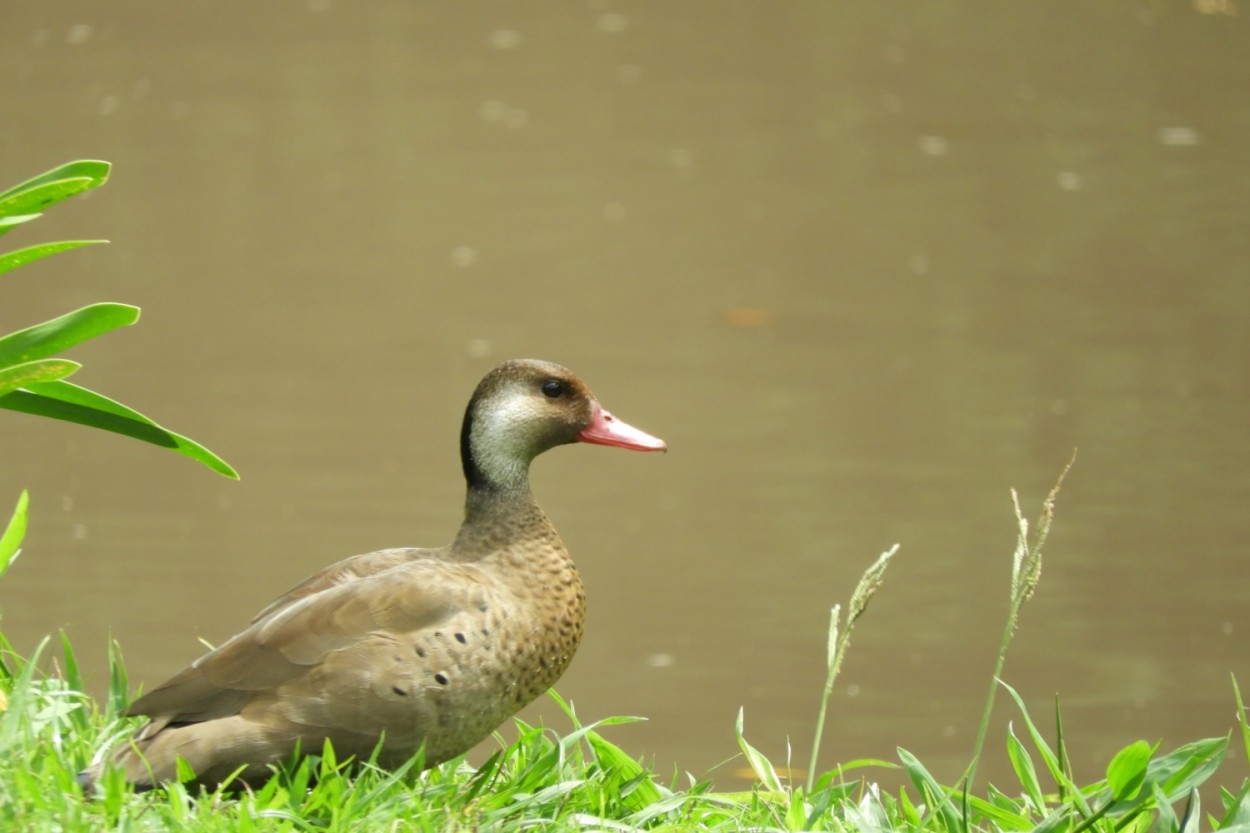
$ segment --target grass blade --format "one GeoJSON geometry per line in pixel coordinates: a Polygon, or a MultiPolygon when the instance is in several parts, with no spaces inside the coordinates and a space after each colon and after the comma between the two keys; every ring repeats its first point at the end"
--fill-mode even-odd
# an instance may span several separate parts
{"type": "Polygon", "coordinates": [[[122,714],[129,702],[129,696],[128,677],[119,643],[114,640],[109,643],[108,654],[109,684],[107,702],[107,714],[111,719],[122,714]]]}
{"type": "Polygon", "coordinates": [[[920,813],[908,796],[905,787],[901,787],[899,791],[899,807],[904,820],[910,828],[919,830],[921,827],[921,818],[920,813]]]}
{"type": "Polygon", "coordinates": [[[64,668],[63,674],[65,681],[72,690],[81,692],[85,690],[84,682],[78,664],[75,652],[66,633],[61,630],[60,637],[62,648],[64,668]]]}
{"type": "Polygon", "coordinates": [[[1046,808],[1045,802],[1034,765],[1028,752],[1014,733],[1014,726],[1009,722],[1007,736],[1008,756],[1024,791],[1038,814],[1044,815],[1046,808]]]}
{"type": "Polygon", "coordinates": [[[28,724],[29,704],[34,695],[34,682],[40,658],[48,643],[48,637],[44,637],[38,644],[29,658],[19,666],[18,673],[11,678],[10,698],[6,710],[0,713],[0,755],[7,755],[11,749],[20,745],[23,734],[29,730],[28,724]]]}
{"type": "Polygon", "coordinates": [[[1034,826],[1027,813],[1022,813],[1018,808],[1014,809],[973,796],[969,796],[969,804],[971,809],[975,811],[979,818],[993,821],[1001,830],[1012,831],[1025,831],[1032,830],[1034,826]]]}
{"type": "Polygon", "coordinates": [[[999,679],[998,684],[1004,688],[1015,702],[1036,749],[1038,750],[1052,777],[1058,785],[1064,785],[1067,781],[1059,760],[1033,722],[1021,696],[1008,684],[999,679]]]}
{"type": "Polygon", "coordinates": [[[633,812],[640,811],[663,797],[659,789],[651,779],[648,771],[616,745],[607,740],[594,731],[586,733],[585,737],[593,752],[596,761],[615,786],[625,806],[633,812]]]}
{"type": "Polygon", "coordinates": [[[949,794],[933,777],[918,759],[908,751],[900,747],[896,751],[913,784],[921,794],[947,833],[961,833],[963,826],[961,821],[951,804],[949,794]]]}
{"type": "Polygon", "coordinates": [[[1239,828],[1250,829],[1250,779],[1242,783],[1242,788],[1236,796],[1226,795],[1225,800],[1226,811],[1223,818],[1217,828],[1222,831],[1233,828],[1239,828]]]}
{"type": "Polygon", "coordinates": [[[24,489],[20,494],[14,511],[0,538],[0,577],[4,574],[20,554],[27,527],[27,511],[29,500],[28,492],[24,489]]]}
{"type": "Polygon", "coordinates": [[[1160,783],[1165,793],[1174,801],[1206,782],[1222,762],[1229,743],[1229,737],[1219,737],[1192,742],[1183,745],[1167,755],[1151,763],[1148,769],[1148,777],[1160,783]]]}
{"type": "Polygon", "coordinates": [[[1200,808],[1200,798],[1196,788],[1190,791],[1189,795],[1179,826],[1180,833],[1198,833],[1199,829],[1199,822],[1201,817],[1200,808]]]}
{"type": "Polygon", "coordinates": [[[1230,675],[1232,680],[1243,745],[1247,758],[1247,762],[1250,763],[1250,721],[1247,717],[1247,711],[1242,699],[1235,675],[1230,675]]]}
{"type": "Polygon", "coordinates": [[[785,792],[775,769],[767,757],[757,750],[745,739],[743,731],[744,721],[744,709],[740,707],[735,726],[735,730],[739,745],[750,766],[757,778],[768,790],[780,793],[785,792]]]}
{"type": "Polygon", "coordinates": [[[1178,833],[1180,826],[1172,806],[1157,784],[1151,784],[1152,795],[1155,799],[1157,818],[1153,833],[1178,833]]]}

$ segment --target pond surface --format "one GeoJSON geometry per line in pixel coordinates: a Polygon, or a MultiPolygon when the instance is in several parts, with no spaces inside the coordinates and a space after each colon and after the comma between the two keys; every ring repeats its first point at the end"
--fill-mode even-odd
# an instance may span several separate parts
{"type": "MultiPolygon", "coordinates": [[[[587,639],[559,688],[586,721],[623,713],[650,718],[607,734],[631,753],[697,775],[735,755],[734,716],[745,706],[748,738],[777,761],[805,765],[821,685],[829,607],[846,602],[861,571],[894,541],[903,546],[852,640],[825,735],[824,764],[911,750],[947,782],[967,763],[1004,621],[1015,532],[1010,487],[1032,517],[1075,447],[1080,456],[1060,497],[1039,591],[1027,607],[1004,674],[1047,727],[1058,694],[1077,777],[1093,780],[1114,751],[1140,737],[1169,747],[1233,727],[1232,671],[1250,689],[1250,430],[1250,60],[1250,18],[1227,3],[888,4],[807,2],[360,4],[144,3],[113,7],[87,2],[18,3],[0,29],[6,112],[0,135],[4,187],[75,157],[115,162],[109,185],[8,236],[4,249],[51,239],[108,237],[113,244],[61,255],[4,276],[0,333],[103,299],[141,305],[140,325],[74,349],[79,380],[214,448],[243,473],[237,484],[161,450],[74,426],[0,413],[0,499],[33,492],[27,551],[0,587],[4,629],[22,651],[64,627],[102,691],[107,638],[120,641],[133,681],[155,686],[303,576],[346,555],[389,546],[444,544],[458,525],[462,494],[456,442],[463,405],[481,374],[505,357],[543,357],[575,368],[615,414],[669,441],[667,457],[578,446],[537,461],[534,488],[580,564],[591,596],[587,639]]],[[[982,774],[1006,782],[1002,733],[1015,712],[1001,701],[982,774]]],[[[545,703],[537,711],[561,729],[568,723],[545,703]]],[[[740,760],[715,771],[732,783],[740,760]]]]}

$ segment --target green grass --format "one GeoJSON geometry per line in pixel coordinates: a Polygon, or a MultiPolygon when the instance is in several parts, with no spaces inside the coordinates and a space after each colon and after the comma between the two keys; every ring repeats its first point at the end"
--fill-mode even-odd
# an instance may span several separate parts
{"type": "MultiPolygon", "coordinates": [[[[1109,762],[1103,779],[1085,785],[1073,781],[1066,752],[1076,741],[1064,736],[1058,705],[1049,733],[1037,724],[1014,689],[995,680],[982,723],[988,725],[999,687],[1014,700],[1023,734],[1008,731],[1006,754],[1018,784],[965,790],[983,753],[980,740],[960,786],[941,785],[915,756],[900,748],[898,764],[863,760],[834,766],[801,786],[790,783],[745,739],[739,714],[738,742],[759,783],[747,792],[718,792],[710,781],[664,781],[603,736],[602,730],[636,718],[610,718],[586,724],[553,692],[568,720],[561,732],[516,721],[517,737],[475,768],[461,758],[423,772],[417,760],[391,773],[361,762],[338,762],[330,748],[288,763],[261,789],[240,792],[191,790],[181,784],[138,795],[114,773],[103,778],[98,796],[87,800],[75,785],[76,772],[132,732],[137,721],[118,717],[130,693],[119,650],[111,651],[109,695],[99,704],[85,693],[81,672],[68,639],[47,640],[29,657],[20,657],[0,633],[0,831],[209,831],[720,830],[1024,831],[1182,833],[1203,829],[1250,833],[1250,783],[1212,792],[1212,780],[1230,748],[1240,747],[1250,762],[1250,723],[1235,679],[1231,686],[1238,717],[1228,736],[1195,741],[1165,753],[1141,740],[1128,745],[1109,762]],[[885,791],[871,777],[884,766],[904,772],[910,787],[885,791]],[[1213,806],[1201,806],[1198,788],[1205,784],[1213,806]]],[[[1018,613],[1036,585],[1043,543],[1059,486],[1044,503],[1043,516],[1033,537],[1016,507],[1019,533],[1007,629],[995,668],[1000,674],[1018,613]]],[[[872,565],[852,596],[844,624],[835,606],[826,659],[828,676],[811,758],[816,762],[825,705],[853,627],[881,583],[894,548],[872,565]]],[[[0,537],[0,564],[7,564],[21,534],[0,537]]],[[[22,501],[10,530],[25,521],[22,501]]]]}

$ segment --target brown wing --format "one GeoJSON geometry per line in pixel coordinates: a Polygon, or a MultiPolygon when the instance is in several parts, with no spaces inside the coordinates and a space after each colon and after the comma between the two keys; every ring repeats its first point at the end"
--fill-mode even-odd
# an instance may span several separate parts
{"type": "Polygon", "coordinates": [[[444,551],[440,549],[393,548],[350,557],[335,563],[314,574],[293,587],[260,611],[251,619],[251,623],[256,623],[295,601],[322,591],[334,586],[351,582],[387,570],[405,563],[427,558],[437,558],[444,551]]]}
{"type": "MultiPolygon", "coordinates": [[[[433,626],[464,607],[466,594],[450,589],[466,579],[459,575],[449,586],[445,562],[435,572],[424,568],[431,562],[420,560],[378,569],[370,575],[348,578],[347,560],[310,579],[267,608],[271,612],[210,653],[204,655],[179,674],[133,703],[126,714],[152,716],[152,725],[142,733],[148,737],[166,725],[204,721],[237,714],[256,693],[289,683],[322,663],[328,655],[347,649],[376,633],[402,634],[433,626]]],[[[381,564],[382,559],[357,564],[381,564]]]]}

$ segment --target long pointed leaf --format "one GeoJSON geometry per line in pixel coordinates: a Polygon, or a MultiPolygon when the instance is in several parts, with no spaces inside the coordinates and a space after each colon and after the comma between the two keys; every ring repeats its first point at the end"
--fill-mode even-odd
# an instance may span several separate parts
{"type": "Polygon", "coordinates": [[[107,180],[111,166],[108,162],[92,160],[80,160],[62,165],[0,193],[0,237],[17,225],[38,217],[43,209],[86,190],[102,185],[107,180]]]}
{"type": "Polygon", "coordinates": [[[22,490],[12,516],[0,538],[0,577],[9,568],[20,552],[20,547],[25,535],[27,524],[27,510],[29,498],[27,490],[22,490]]]}
{"type": "Polygon", "coordinates": [[[1223,760],[1229,744],[1228,736],[1201,740],[1184,744],[1161,758],[1150,763],[1147,775],[1150,779],[1160,782],[1165,793],[1175,800],[1201,785],[1216,771],[1223,760]]]}
{"type": "Polygon", "coordinates": [[[21,734],[26,730],[23,724],[26,719],[34,681],[40,658],[49,641],[49,637],[45,636],[39,642],[32,653],[19,668],[19,673],[11,678],[10,697],[7,711],[0,712],[0,754],[9,756],[11,748],[16,745],[21,734]]]}
{"type": "Polygon", "coordinates": [[[52,355],[115,328],[132,324],[139,319],[140,309],[134,306],[114,303],[98,303],[87,306],[34,326],[9,334],[0,339],[0,368],[52,355]]]}
{"type": "Polygon", "coordinates": [[[0,396],[30,384],[67,378],[82,367],[80,363],[64,359],[50,358],[32,361],[7,367],[0,367],[0,396]]]}
{"type": "Polygon", "coordinates": [[[1060,762],[1041,733],[1032,721],[1022,698],[1010,685],[1000,679],[998,683],[1006,690],[1016,703],[1020,711],[1026,727],[1034,743],[1057,785],[1062,787],[1067,781],[1060,762]]]}
{"type": "Polygon", "coordinates": [[[1200,807],[1201,803],[1198,791],[1195,787],[1190,792],[1180,823],[1180,833],[1198,833],[1201,816],[1200,807]]]}
{"type": "MultiPolygon", "coordinates": [[[[0,193],[0,205],[8,202],[19,195],[44,189],[48,186],[63,182],[67,180],[84,181],[88,184],[71,193],[78,193],[85,189],[101,185],[107,180],[111,167],[110,163],[98,160],[78,160],[59,166],[0,193]]],[[[45,207],[53,203],[44,202],[40,207],[45,207]]]]}
{"type": "Polygon", "coordinates": [[[613,777],[618,787],[623,784],[632,784],[634,788],[627,792],[622,789],[619,793],[623,804],[633,812],[637,812],[658,801],[663,797],[659,789],[651,779],[647,770],[618,747],[595,732],[589,732],[585,737],[593,751],[596,759],[602,769],[613,777]]]}
{"type": "Polygon", "coordinates": [[[20,249],[0,255],[0,274],[10,271],[18,267],[50,255],[90,245],[107,243],[107,240],[76,240],[41,244],[20,249]]]}
{"type": "Polygon", "coordinates": [[[1008,749],[1008,757],[1025,793],[1029,798],[1036,812],[1040,815],[1044,816],[1046,812],[1045,800],[1037,776],[1035,767],[1027,750],[1014,733],[1014,726],[1009,722],[1007,739],[1008,749]]]}
{"type": "Polygon", "coordinates": [[[1180,826],[1174,810],[1166,795],[1162,791],[1156,782],[1150,785],[1155,802],[1156,820],[1154,828],[1155,833],[1177,833],[1180,826]]]}
{"type": "Polygon", "coordinates": [[[1250,761],[1250,719],[1247,718],[1247,710],[1242,698],[1235,675],[1229,675],[1231,676],[1244,750],[1246,754],[1248,763],[1250,761]]]}
{"type": "MultiPolygon", "coordinates": [[[[902,813],[904,820],[914,829],[921,829],[921,818],[919,812],[907,794],[905,787],[900,787],[899,794],[899,807],[902,813]]],[[[921,798],[925,794],[921,790],[921,798]]]]}
{"type": "Polygon", "coordinates": [[[1250,780],[1246,780],[1237,796],[1230,795],[1225,799],[1226,809],[1225,814],[1219,825],[1214,828],[1222,831],[1237,826],[1250,828],[1250,780]]]}
{"type": "Polygon", "coordinates": [[[919,760],[910,752],[898,746],[896,751],[913,784],[925,799],[931,810],[947,833],[957,833],[964,828],[951,803],[948,791],[940,785],[919,760]]]}
{"type": "Polygon", "coordinates": [[[39,213],[33,214],[0,216],[0,235],[6,233],[14,227],[36,219],[43,215],[39,213]]]}
{"type": "Polygon", "coordinates": [[[748,742],[744,735],[744,708],[740,707],[735,727],[738,743],[755,775],[768,790],[779,793],[784,793],[784,789],[774,767],[767,757],[748,742]]]}
{"type": "Polygon", "coordinates": [[[54,381],[29,385],[29,389],[15,391],[0,397],[0,408],[73,422],[120,434],[174,450],[207,466],[211,469],[227,477],[238,480],[238,474],[228,463],[197,442],[166,429],[139,413],[107,397],[65,381],[54,381]]]}
{"type": "Polygon", "coordinates": [[[111,719],[123,712],[129,700],[129,690],[128,677],[121,649],[120,644],[114,640],[109,642],[108,655],[109,681],[106,715],[111,719]]]}
{"type": "Polygon", "coordinates": [[[973,796],[969,796],[969,802],[971,807],[976,813],[978,817],[994,821],[999,829],[1013,831],[1025,831],[1032,830],[1034,826],[1027,813],[1001,806],[973,796]]]}
{"type": "Polygon", "coordinates": [[[89,177],[73,177],[44,183],[13,194],[6,198],[0,198],[0,215],[9,216],[16,214],[25,214],[36,213],[47,207],[91,188],[98,184],[89,177]]]}
{"type": "MultiPolygon", "coordinates": [[[[1146,782],[1157,784],[1170,801],[1178,801],[1210,778],[1222,762],[1229,743],[1229,737],[1203,739],[1185,744],[1160,758],[1151,761],[1146,769],[1146,782]]],[[[1153,789],[1132,799],[1116,801],[1107,808],[1107,815],[1120,816],[1135,810],[1153,799],[1153,789]]]]}

